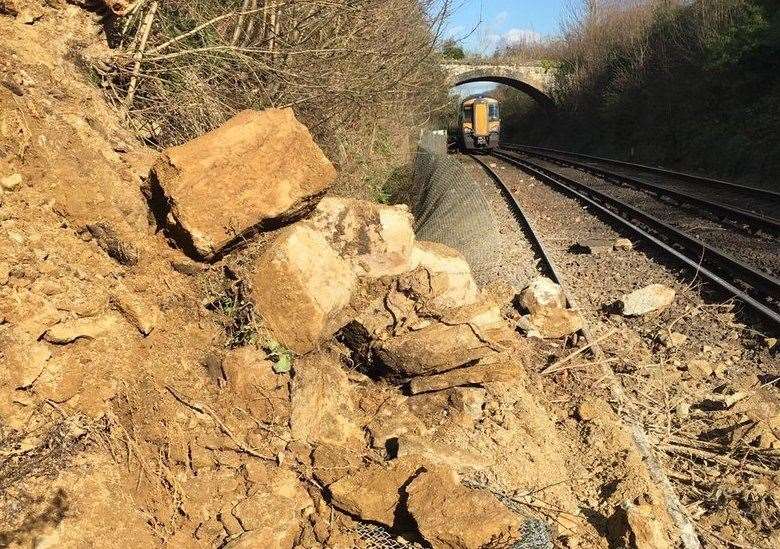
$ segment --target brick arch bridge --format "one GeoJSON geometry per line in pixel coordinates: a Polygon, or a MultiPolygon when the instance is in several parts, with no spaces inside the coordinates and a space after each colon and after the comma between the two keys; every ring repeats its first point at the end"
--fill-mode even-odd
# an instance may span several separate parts
{"type": "Polygon", "coordinates": [[[488,82],[502,84],[512,87],[527,94],[546,107],[554,107],[554,102],[549,93],[552,78],[544,68],[534,64],[520,65],[478,65],[451,63],[443,63],[442,67],[447,75],[447,82],[452,87],[463,84],[478,82],[488,82]]]}

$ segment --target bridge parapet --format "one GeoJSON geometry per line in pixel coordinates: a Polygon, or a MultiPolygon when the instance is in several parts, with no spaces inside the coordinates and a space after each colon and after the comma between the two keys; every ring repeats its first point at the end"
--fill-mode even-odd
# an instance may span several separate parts
{"type": "Polygon", "coordinates": [[[449,86],[454,86],[467,83],[484,81],[508,85],[524,92],[543,104],[552,105],[553,102],[549,94],[553,78],[550,72],[538,64],[531,63],[512,65],[470,64],[462,63],[442,63],[442,68],[446,73],[449,86]]]}

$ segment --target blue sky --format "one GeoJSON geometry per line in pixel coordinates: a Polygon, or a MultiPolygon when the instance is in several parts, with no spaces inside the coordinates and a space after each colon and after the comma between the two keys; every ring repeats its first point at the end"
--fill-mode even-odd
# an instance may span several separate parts
{"type": "Polygon", "coordinates": [[[579,8],[585,0],[454,0],[457,9],[449,21],[446,31],[447,35],[459,39],[463,37],[479,24],[475,32],[462,40],[461,45],[470,52],[489,54],[499,45],[519,39],[532,39],[552,36],[559,32],[561,20],[574,8],[579,8]]]}
{"type": "MultiPolygon", "coordinates": [[[[559,33],[561,21],[574,10],[580,9],[585,0],[452,0],[457,8],[447,23],[445,34],[460,41],[460,43],[468,52],[489,55],[498,47],[516,40],[533,40],[553,36],[559,33]],[[476,27],[475,31],[469,34],[476,27]]],[[[492,84],[478,82],[456,87],[455,92],[464,97],[476,93],[482,93],[496,86],[492,84]]]]}

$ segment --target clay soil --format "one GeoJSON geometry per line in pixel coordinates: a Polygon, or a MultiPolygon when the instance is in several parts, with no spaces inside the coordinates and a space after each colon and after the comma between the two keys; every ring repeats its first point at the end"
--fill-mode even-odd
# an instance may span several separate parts
{"type": "MultiPolygon", "coordinates": [[[[696,527],[701,540],[706,547],[775,547],[778,542],[780,488],[777,483],[778,389],[779,359],[767,346],[774,343],[753,326],[735,316],[739,309],[724,296],[709,290],[691,273],[635,240],[633,250],[611,250],[594,254],[581,253],[576,244],[594,240],[612,242],[624,236],[579,204],[503,161],[492,160],[504,182],[508,184],[543,239],[564,279],[566,291],[574,297],[596,338],[607,336],[601,344],[610,366],[629,396],[626,402],[612,402],[626,422],[639,420],[652,440],[657,456],[696,527]],[[630,319],[616,313],[613,304],[624,294],[651,283],[662,283],[677,290],[675,301],[666,311],[630,319]],[[738,393],[743,399],[732,405],[724,402],[724,398],[738,393]],[[675,345],[669,342],[671,332],[683,334],[675,345]]],[[[604,394],[604,380],[598,365],[584,361],[571,364],[563,371],[543,377],[545,389],[565,413],[580,394],[604,394]]],[[[503,199],[486,174],[476,169],[488,194],[498,213],[505,207],[503,199]]]]}

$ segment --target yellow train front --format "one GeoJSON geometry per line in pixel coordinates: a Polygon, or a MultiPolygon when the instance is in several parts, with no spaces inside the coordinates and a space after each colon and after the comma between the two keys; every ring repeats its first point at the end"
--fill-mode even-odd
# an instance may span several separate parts
{"type": "Polygon", "coordinates": [[[461,104],[459,116],[459,139],[461,149],[465,151],[483,151],[488,152],[499,146],[500,124],[499,105],[497,100],[490,98],[478,96],[465,99],[461,104]]]}

